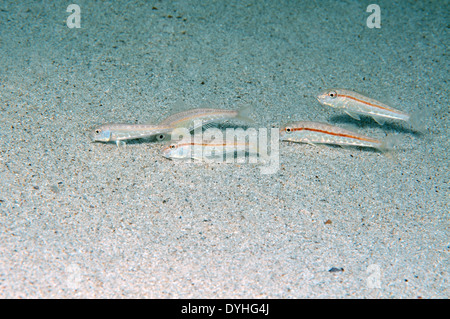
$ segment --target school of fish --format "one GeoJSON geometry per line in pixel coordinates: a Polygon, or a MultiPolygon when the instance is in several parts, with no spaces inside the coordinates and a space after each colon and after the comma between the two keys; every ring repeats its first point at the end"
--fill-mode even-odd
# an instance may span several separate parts
{"type": "MultiPolygon", "coordinates": [[[[253,122],[250,116],[252,110],[249,106],[236,110],[231,110],[208,108],[200,108],[179,112],[171,115],[157,124],[133,124],[111,123],[98,126],[90,132],[91,142],[115,142],[117,146],[124,145],[127,140],[146,138],[154,138],[158,141],[168,140],[169,136],[181,129],[184,129],[183,138],[170,142],[162,148],[161,155],[169,159],[192,159],[202,161],[210,161],[216,159],[221,159],[225,156],[233,156],[237,150],[243,151],[250,156],[261,156],[257,143],[250,141],[238,141],[208,140],[196,141],[190,132],[210,127],[215,123],[234,121],[242,122],[246,125],[253,122]]],[[[383,152],[391,150],[394,145],[394,139],[388,137],[381,140],[326,123],[307,121],[298,121],[283,124],[279,130],[279,140],[288,142],[303,143],[314,145],[323,144],[372,148],[383,152]]],[[[383,125],[386,120],[409,122],[414,130],[419,130],[416,119],[411,115],[356,92],[345,89],[330,89],[318,94],[317,99],[320,104],[341,110],[354,119],[360,120],[360,116],[367,116],[373,118],[378,124],[383,125]]]]}

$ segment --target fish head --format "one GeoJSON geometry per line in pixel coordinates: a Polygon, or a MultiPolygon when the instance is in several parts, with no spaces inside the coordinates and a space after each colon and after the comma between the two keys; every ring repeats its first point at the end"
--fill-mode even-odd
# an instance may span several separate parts
{"type": "Polygon", "coordinates": [[[190,159],[190,147],[187,146],[189,145],[177,143],[172,143],[163,148],[161,152],[161,155],[169,159],[190,159]]]}
{"type": "Polygon", "coordinates": [[[335,108],[342,108],[341,103],[338,102],[340,101],[338,91],[334,89],[328,89],[330,90],[323,91],[317,96],[317,100],[323,105],[326,105],[335,108]]]}
{"type": "Polygon", "coordinates": [[[304,127],[308,125],[309,122],[303,121],[298,121],[296,122],[290,122],[283,125],[280,129],[280,134],[279,132],[280,140],[283,141],[296,141],[303,136],[304,132],[304,127]]]}
{"type": "Polygon", "coordinates": [[[111,131],[108,127],[107,125],[102,125],[92,130],[89,135],[93,143],[94,142],[109,142],[111,139],[111,131]]]}
{"type": "Polygon", "coordinates": [[[292,134],[293,130],[293,123],[287,123],[280,127],[279,133],[279,137],[281,141],[284,141],[289,140],[289,139],[292,134]]]}

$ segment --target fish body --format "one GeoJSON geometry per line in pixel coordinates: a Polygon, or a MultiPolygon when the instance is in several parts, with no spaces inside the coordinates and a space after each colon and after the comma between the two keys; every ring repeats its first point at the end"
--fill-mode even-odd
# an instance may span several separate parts
{"type": "Polygon", "coordinates": [[[330,89],[319,94],[317,99],[320,103],[337,109],[341,109],[350,116],[358,120],[360,119],[358,115],[366,115],[371,117],[380,124],[383,124],[385,119],[390,119],[395,120],[406,121],[410,121],[410,115],[391,107],[376,100],[365,96],[356,92],[344,89],[330,89]]]}
{"type": "Polygon", "coordinates": [[[156,125],[144,124],[134,124],[112,123],[107,123],[109,124],[104,124],[92,130],[90,133],[91,140],[94,142],[116,142],[118,145],[126,140],[134,139],[145,138],[152,136],[164,135],[168,134],[172,132],[173,128],[169,126],[156,125]]]}
{"type": "Polygon", "coordinates": [[[329,144],[345,146],[353,146],[368,147],[383,150],[390,147],[383,141],[365,136],[339,127],[324,123],[305,121],[301,121],[297,122],[292,122],[285,125],[280,129],[280,140],[300,143],[317,144],[329,144]]]}
{"type": "Polygon", "coordinates": [[[213,108],[201,108],[193,109],[173,114],[165,119],[158,124],[164,126],[180,127],[184,127],[193,130],[196,126],[196,121],[201,121],[202,125],[204,125],[215,122],[224,121],[232,119],[241,120],[246,122],[250,122],[254,121],[248,117],[251,111],[250,107],[245,107],[238,110],[215,109],[213,108]]]}
{"type": "Polygon", "coordinates": [[[191,141],[181,141],[177,143],[173,143],[163,148],[161,155],[169,159],[184,160],[192,159],[202,161],[207,161],[217,159],[222,161],[225,155],[233,155],[237,152],[242,151],[250,155],[258,155],[258,148],[256,144],[248,142],[227,142],[211,140],[209,141],[203,141],[199,142],[191,141]]]}

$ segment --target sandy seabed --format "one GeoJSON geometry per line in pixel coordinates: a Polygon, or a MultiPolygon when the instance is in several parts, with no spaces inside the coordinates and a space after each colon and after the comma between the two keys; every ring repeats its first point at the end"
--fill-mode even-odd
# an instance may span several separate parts
{"type": "Polygon", "coordinates": [[[66,6],[57,1],[8,1],[0,5],[0,298],[449,298],[449,58],[449,1],[378,1],[381,11],[381,29],[366,27],[368,1],[300,1],[77,1],[81,9],[81,28],[68,28],[66,6]],[[333,123],[379,139],[392,134],[402,142],[389,154],[358,148],[318,147],[302,144],[280,143],[280,168],[273,174],[263,175],[256,164],[177,164],[159,155],[163,144],[139,140],[119,149],[113,144],[91,143],[87,133],[97,125],[109,122],[156,123],[179,108],[211,107],[234,109],[251,104],[256,127],[272,128],[294,119],[333,123]],[[321,91],[335,86],[364,92],[408,113],[428,110],[427,130],[421,135],[405,124],[390,121],[382,127],[368,117],[359,122],[336,110],[320,106],[314,97],[321,91]]]}

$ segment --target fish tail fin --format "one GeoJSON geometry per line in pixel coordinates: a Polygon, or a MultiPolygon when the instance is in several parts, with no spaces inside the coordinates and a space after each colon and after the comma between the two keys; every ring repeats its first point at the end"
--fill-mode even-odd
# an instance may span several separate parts
{"type": "Polygon", "coordinates": [[[379,148],[380,151],[384,153],[394,150],[400,143],[400,139],[399,136],[390,134],[391,135],[388,135],[382,140],[381,145],[379,148]]]}
{"type": "Polygon", "coordinates": [[[430,109],[426,108],[427,109],[421,109],[414,112],[410,115],[409,121],[413,129],[423,134],[425,133],[428,127],[427,123],[430,118],[432,113],[430,109]]]}
{"type": "Polygon", "coordinates": [[[253,110],[252,106],[248,105],[241,107],[238,111],[238,113],[236,117],[236,119],[246,122],[253,123],[255,122],[250,116],[253,110]]]}

